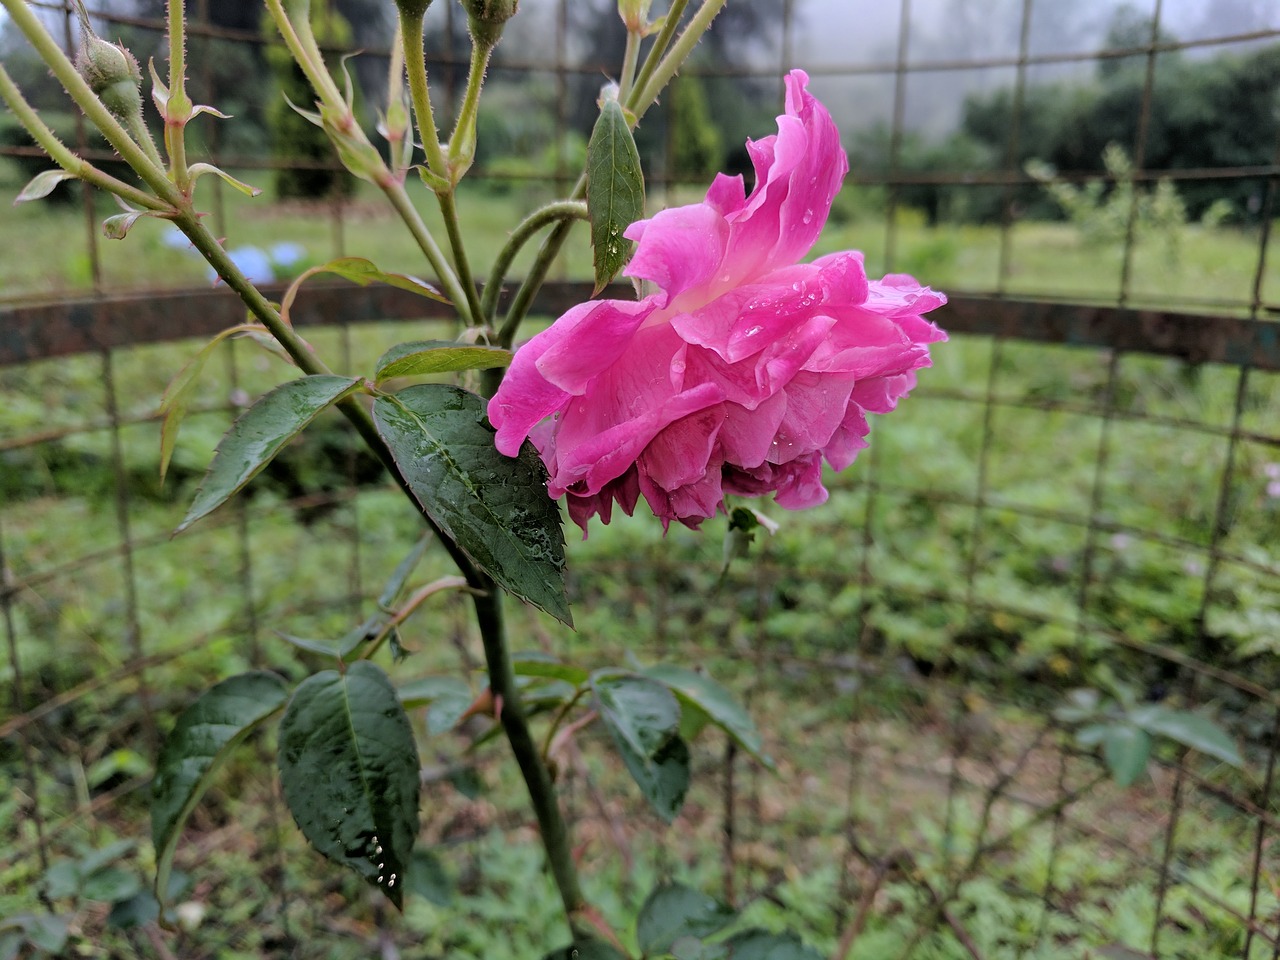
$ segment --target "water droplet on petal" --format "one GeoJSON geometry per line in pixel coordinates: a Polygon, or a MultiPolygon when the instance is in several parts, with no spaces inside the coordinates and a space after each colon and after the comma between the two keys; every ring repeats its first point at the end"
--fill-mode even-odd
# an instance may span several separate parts
{"type": "Polygon", "coordinates": [[[807,225],[811,223],[814,217],[814,212],[812,208],[806,209],[802,218],[803,223],[807,225]]]}
{"type": "Polygon", "coordinates": [[[746,331],[745,336],[750,337],[755,336],[762,332],[764,328],[760,325],[757,325],[750,328],[746,331]]]}

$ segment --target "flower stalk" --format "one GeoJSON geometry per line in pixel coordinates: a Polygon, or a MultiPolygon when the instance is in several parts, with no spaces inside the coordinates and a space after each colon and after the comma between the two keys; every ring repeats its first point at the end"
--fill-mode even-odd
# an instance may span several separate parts
{"type": "Polygon", "coordinates": [[[642,86],[637,86],[625,104],[635,115],[637,122],[656,100],[658,96],[683,65],[725,4],[727,0],[704,0],[703,4],[692,17],[688,25],[647,78],[642,86]]]}
{"type": "Polygon", "coordinates": [[[183,193],[190,193],[191,180],[186,158],[185,127],[193,115],[193,105],[185,90],[185,21],[183,4],[169,3],[168,8],[169,57],[169,80],[163,113],[165,144],[170,166],[170,174],[173,181],[183,193]]]}

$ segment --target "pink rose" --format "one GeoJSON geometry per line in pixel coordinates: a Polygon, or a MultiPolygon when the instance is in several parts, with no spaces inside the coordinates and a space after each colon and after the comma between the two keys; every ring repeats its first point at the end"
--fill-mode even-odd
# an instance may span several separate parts
{"type": "Polygon", "coordinates": [[[887,413],[915,384],[915,369],[931,364],[927,344],[947,337],[921,316],[946,300],[905,274],[868,282],[861,252],[840,252],[797,264],[815,243],[849,165],[830,114],[807,90],[808,75],[796,69],[787,78],[786,113],[778,118],[778,134],[748,145],[757,181],[748,197],[741,177],[717,176],[703,202],[667,210],[630,226],[625,235],[639,244],[625,273],[657,289],[639,301],[598,300],[577,305],[520,349],[488,409],[500,452],[514,456],[527,435],[532,438],[550,472],[549,495],[566,496],[569,514],[585,531],[590,516],[608,524],[615,501],[629,516],[642,494],[657,517],[695,527],[723,508],[725,495],[772,495],[783,508],[812,507],[828,498],[820,476],[822,459],[839,471],[853,462],[869,430],[865,413],[887,413]]]}

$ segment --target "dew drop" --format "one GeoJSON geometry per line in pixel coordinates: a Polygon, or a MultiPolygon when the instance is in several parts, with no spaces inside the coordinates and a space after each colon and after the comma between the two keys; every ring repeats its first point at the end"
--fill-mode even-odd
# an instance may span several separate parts
{"type": "Polygon", "coordinates": [[[807,225],[811,223],[814,217],[814,211],[811,209],[806,209],[802,218],[803,223],[807,225]]]}
{"type": "Polygon", "coordinates": [[[750,328],[746,331],[745,336],[750,337],[757,335],[763,331],[763,326],[757,325],[750,328]]]}

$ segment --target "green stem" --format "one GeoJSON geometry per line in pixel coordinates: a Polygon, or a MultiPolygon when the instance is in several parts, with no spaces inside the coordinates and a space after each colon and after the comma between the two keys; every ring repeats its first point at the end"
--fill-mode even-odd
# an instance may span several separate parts
{"type": "Polygon", "coordinates": [[[157,166],[95,94],[60,47],[33,12],[33,8],[23,0],[0,0],[9,16],[84,114],[95,125],[121,157],[168,206],[183,207],[185,199],[168,178],[163,165],[157,166]]]}
{"type": "Polygon", "coordinates": [[[314,90],[328,105],[335,109],[345,106],[345,100],[327,70],[308,22],[298,27],[291,22],[281,4],[281,0],[266,0],[266,5],[282,37],[298,65],[303,71],[314,90]]]}
{"type": "MultiPolygon", "coordinates": [[[[521,323],[527,315],[534,298],[544,282],[552,264],[559,253],[575,221],[571,219],[565,219],[556,224],[539,247],[534,261],[512,300],[497,338],[498,345],[509,348],[521,323]]],[[[578,180],[570,194],[569,201],[578,200],[585,195],[586,177],[584,173],[578,180]]]]}
{"type": "Polygon", "coordinates": [[[74,153],[63,144],[29,104],[4,67],[0,63],[0,95],[18,120],[36,142],[60,167],[79,179],[114,194],[138,206],[157,211],[170,209],[168,204],[134,186],[105,173],[74,153]]]}
{"type": "Polygon", "coordinates": [[[517,226],[495,259],[485,285],[481,302],[482,315],[485,322],[492,323],[496,316],[496,309],[502,286],[512,263],[522,247],[542,228],[558,221],[587,219],[587,208],[584,202],[567,200],[549,204],[535,211],[517,226]]]}
{"type": "Polygon", "coordinates": [[[466,311],[464,318],[469,313],[468,326],[478,326],[484,323],[484,317],[479,296],[469,263],[464,244],[457,209],[455,191],[451,188],[437,193],[438,201],[447,236],[451,246],[458,282],[465,297],[466,311]]]}
{"type": "Polygon", "coordinates": [[[441,178],[447,178],[447,163],[440,143],[429,94],[423,42],[423,15],[406,14],[402,9],[400,18],[406,69],[412,102],[427,161],[427,170],[441,178]]]}
{"type": "Polygon", "coordinates": [[[480,321],[473,316],[471,304],[474,297],[474,284],[470,285],[471,294],[462,285],[410,199],[404,185],[387,172],[387,176],[379,185],[408,228],[433,269],[453,306],[468,326],[477,325],[480,321]]]}
{"type": "Polygon", "coordinates": [[[485,45],[477,41],[473,41],[468,80],[463,99],[449,142],[450,148],[449,159],[450,163],[449,182],[455,185],[465,170],[459,172],[452,168],[457,161],[455,141],[461,138],[469,143],[462,143],[460,149],[467,150],[466,164],[468,168],[474,156],[479,98],[494,45],[485,45]]]}
{"type": "Polygon", "coordinates": [[[640,30],[628,31],[619,84],[619,101],[625,103],[634,81],[639,57],[639,49],[643,38],[640,30]]]}
{"type": "Polygon", "coordinates": [[[169,50],[170,54],[168,99],[165,114],[165,143],[170,163],[171,176],[176,186],[185,193],[189,193],[191,185],[185,146],[185,127],[191,116],[192,104],[185,90],[185,29],[184,4],[179,0],[169,0],[168,11],[169,50]]]}
{"type": "Polygon", "coordinates": [[[727,0],[704,0],[703,4],[693,16],[688,25],[666,55],[652,72],[643,85],[636,87],[626,105],[634,114],[638,121],[653,103],[666,85],[679,70],[725,4],[727,0]]]}
{"type": "MultiPolygon", "coordinates": [[[[633,85],[632,90],[644,86],[653,74],[675,35],[689,0],[673,0],[661,27],[633,85]]],[[[626,103],[626,97],[621,97],[622,102],[626,103]]]]}
{"type": "Polygon", "coordinates": [[[577,919],[585,905],[574,862],[568,828],[560,810],[551,777],[532,736],[519,698],[506,641],[501,592],[494,586],[473,598],[487,663],[490,688],[496,698],[501,697],[501,722],[526,784],[538,823],[549,866],[571,928],[575,935],[581,932],[577,919]]]}

